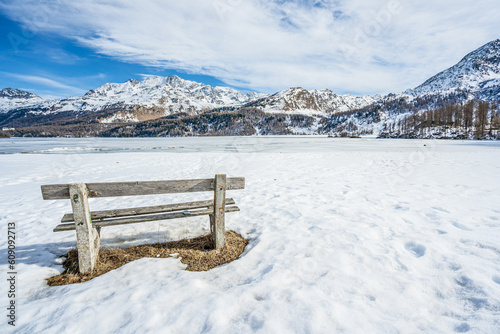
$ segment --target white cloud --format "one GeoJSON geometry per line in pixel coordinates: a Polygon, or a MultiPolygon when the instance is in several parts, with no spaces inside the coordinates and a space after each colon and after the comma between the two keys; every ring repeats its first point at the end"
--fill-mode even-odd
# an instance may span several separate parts
{"type": "Polygon", "coordinates": [[[15,79],[29,83],[39,85],[43,87],[49,87],[54,88],[60,90],[73,93],[70,95],[76,95],[85,93],[87,91],[80,88],[62,83],[62,82],[44,76],[28,75],[19,74],[2,72],[3,75],[15,78],[15,79]]]}
{"type": "Polygon", "coordinates": [[[210,75],[232,85],[270,92],[293,86],[302,86],[308,88],[329,88],[338,92],[380,93],[397,92],[418,85],[430,76],[452,65],[468,52],[498,37],[500,6],[497,0],[439,0],[431,1],[387,0],[326,0],[322,1],[304,0],[217,0],[213,1],[199,0],[169,1],[160,0],[126,1],[80,1],[60,0],[50,7],[35,0],[16,1],[10,0],[0,5],[4,12],[36,33],[44,31],[53,32],[72,38],[99,52],[125,61],[186,71],[190,73],[210,75]]]}

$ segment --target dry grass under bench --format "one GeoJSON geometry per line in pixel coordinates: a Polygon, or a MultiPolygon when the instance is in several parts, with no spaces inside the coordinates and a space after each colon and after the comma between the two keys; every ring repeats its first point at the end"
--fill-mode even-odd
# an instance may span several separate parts
{"type": "Polygon", "coordinates": [[[98,262],[91,274],[80,274],[78,271],[78,257],[77,250],[73,249],[61,257],[67,257],[62,263],[66,270],[61,274],[48,279],[48,286],[55,286],[84,282],[104,274],[134,260],[146,257],[161,258],[166,258],[173,254],[178,253],[182,263],[187,265],[186,270],[193,271],[206,271],[223,264],[231,262],[237,259],[243,253],[245,246],[249,243],[242,236],[232,231],[227,231],[225,235],[226,241],[225,248],[218,250],[212,249],[212,236],[208,235],[195,238],[169,242],[134,246],[123,249],[101,249],[99,252],[98,262]]]}

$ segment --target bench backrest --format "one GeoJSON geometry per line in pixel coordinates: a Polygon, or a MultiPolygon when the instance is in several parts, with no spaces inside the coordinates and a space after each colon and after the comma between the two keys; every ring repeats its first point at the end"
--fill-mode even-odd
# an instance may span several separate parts
{"type": "MultiPolygon", "coordinates": [[[[88,197],[92,198],[103,197],[146,195],[195,192],[214,191],[215,185],[214,177],[209,179],[172,180],[164,181],[150,181],[128,182],[94,183],[85,183],[89,192],[88,197]]],[[[52,185],[41,185],[43,200],[63,199],[70,199],[69,184],[54,184],[52,185]]],[[[245,177],[234,177],[226,179],[226,190],[233,190],[244,189],[245,185],[245,177]]]]}

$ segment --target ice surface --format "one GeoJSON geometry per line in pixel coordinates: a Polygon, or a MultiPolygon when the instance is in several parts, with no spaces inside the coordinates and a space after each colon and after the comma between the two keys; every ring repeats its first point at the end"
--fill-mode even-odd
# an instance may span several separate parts
{"type": "MultiPolygon", "coordinates": [[[[9,139],[0,141],[0,192],[2,237],[0,241],[0,258],[3,310],[8,300],[5,287],[7,222],[15,222],[17,227],[18,322],[15,328],[8,326],[3,315],[0,331],[23,333],[424,333],[499,333],[500,326],[500,143],[488,142],[352,139],[311,137],[176,138],[122,140],[80,139],[9,139]],[[228,192],[236,201],[242,212],[227,215],[227,227],[250,239],[250,243],[239,260],[206,272],[186,272],[178,259],[141,259],[86,283],[49,288],[44,280],[63,271],[59,256],[75,245],[75,232],[51,232],[62,216],[71,210],[70,201],[43,201],[40,190],[40,184],[199,178],[212,177],[217,173],[246,177],[246,190],[228,192]]],[[[104,245],[123,247],[143,243],[177,239],[209,233],[208,217],[194,217],[190,219],[104,228],[102,234],[104,245]]],[[[211,198],[211,193],[90,199],[90,207],[95,210],[161,204],[211,198]]]]}

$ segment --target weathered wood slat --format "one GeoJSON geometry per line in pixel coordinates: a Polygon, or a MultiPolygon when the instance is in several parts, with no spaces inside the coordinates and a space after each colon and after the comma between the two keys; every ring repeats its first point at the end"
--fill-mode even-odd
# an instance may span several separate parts
{"type": "MultiPolygon", "coordinates": [[[[111,219],[93,220],[92,225],[95,227],[101,227],[119,225],[138,223],[162,220],[181,218],[213,214],[213,209],[209,208],[210,209],[193,210],[189,211],[189,215],[183,212],[174,212],[159,214],[142,216],[122,218],[111,219]]],[[[70,224],[61,224],[57,226],[54,230],[54,232],[73,230],[75,230],[75,224],[68,223],[70,224]]],[[[226,213],[240,211],[240,209],[236,206],[228,206],[224,208],[226,213]]]]}
{"type": "MultiPolygon", "coordinates": [[[[89,191],[89,197],[93,198],[100,197],[130,196],[141,195],[162,194],[209,191],[214,190],[214,179],[193,179],[189,180],[150,181],[126,182],[100,183],[87,183],[86,185],[89,191]]],[[[43,199],[47,200],[52,199],[65,199],[69,198],[69,184],[60,184],[56,185],[41,185],[43,199]]],[[[244,189],[245,181],[245,177],[236,177],[232,178],[227,178],[227,183],[226,190],[233,190],[244,189]]]]}
{"type": "MultiPolygon", "coordinates": [[[[92,220],[107,218],[123,217],[147,214],[187,210],[213,206],[215,202],[212,200],[208,200],[204,201],[199,201],[165,205],[130,208],[110,210],[98,211],[91,212],[91,216],[92,220]]],[[[64,215],[61,221],[62,223],[74,221],[73,214],[69,213],[64,215]]],[[[227,198],[225,202],[226,205],[232,205],[236,202],[231,198],[227,198]]]]}

